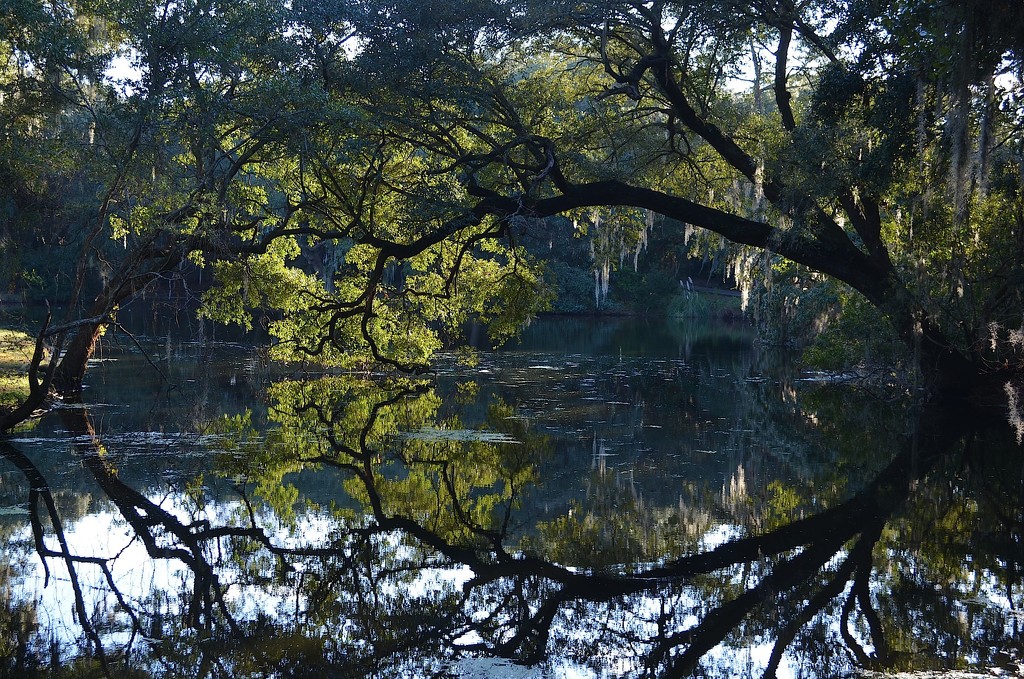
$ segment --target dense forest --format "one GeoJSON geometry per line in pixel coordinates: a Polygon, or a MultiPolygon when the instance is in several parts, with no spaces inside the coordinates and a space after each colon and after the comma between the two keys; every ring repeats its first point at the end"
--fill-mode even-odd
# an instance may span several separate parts
{"type": "Polygon", "coordinates": [[[808,344],[808,356],[831,367],[880,362],[916,374],[933,400],[1017,400],[1024,338],[1024,7],[1015,0],[773,0],[521,2],[515,0],[413,1],[115,0],[51,2],[4,0],[0,12],[0,274],[6,299],[47,300],[55,311],[30,331],[38,337],[26,402],[0,416],[0,430],[22,421],[53,395],[75,396],[100,335],[119,328],[118,310],[144,294],[179,289],[203,318],[250,327],[256,318],[267,323],[277,358],[422,371],[436,350],[457,341],[470,321],[484,324],[496,342],[515,333],[533,315],[548,310],[650,312],[676,304],[696,285],[737,285],[745,309],[760,320],[767,340],[808,344]]]}

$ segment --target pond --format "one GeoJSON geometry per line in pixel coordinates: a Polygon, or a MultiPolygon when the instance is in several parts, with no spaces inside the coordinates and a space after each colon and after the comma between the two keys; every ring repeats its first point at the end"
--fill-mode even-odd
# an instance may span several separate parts
{"type": "Polygon", "coordinates": [[[5,676],[324,677],[845,677],[919,670],[1020,671],[1024,614],[1024,452],[1005,423],[970,422],[955,413],[916,409],[903,399],[801,373],[785,355],[758,348],[743,326],[656,321],[549,318],[533,324],[518,344],[468,360],[446,355],[426,379],[307,373],[267,363],[264,350],[240,345],[153,340],[144,348],[106,343],[88,377],[85,407],[63,407],[0,443],[0,580],[0,670],[5,676]]]}

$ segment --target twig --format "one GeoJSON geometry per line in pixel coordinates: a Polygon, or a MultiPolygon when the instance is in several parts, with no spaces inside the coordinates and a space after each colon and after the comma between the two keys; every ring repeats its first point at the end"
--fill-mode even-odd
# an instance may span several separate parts
{"type": "Polygon", "coordinates": [[[121,331],[129,337],[133,343],[141,352],[151,366],[160,376],[165,383],[170,384],[170,380],[154,361],[142,346],[134,335],[118,322],[112,320],[112,324],[117,329],[121,331]]]}

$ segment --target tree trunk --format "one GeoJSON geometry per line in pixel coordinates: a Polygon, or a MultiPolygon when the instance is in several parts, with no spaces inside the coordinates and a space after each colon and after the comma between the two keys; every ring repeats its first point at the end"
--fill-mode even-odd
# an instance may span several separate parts
{"type": "Polygon", "coordinates": [[[111,323],[119,306],[140,292],[162,272],[170,270],[182,260],[177,251],[165,252],[151,249],[151,241],[125,259],[94,300],[83,323],[76,328],[75,333],[67,344],[55,373],[53,387],[64,398],[80,396],[89,359],[93,356],[99,339],[111,323]]]}
{"type": "Polygon", "coordinates": [[[81,395],[83,382],[89,361],[93,356],[99,339],[106,328],[106,324],[91,324],[80,327],[72,338],[60,361],[53,382],[54,389],[65,399],[76,400],[81,395]]]}
{"type": "Polygon", "coordinates": [[[966,401],[982,375],[982,367],[955,346],[921,306],[893,272],[871,286],[856,286],[868,300],[884,314],[913,355],[922,379],[927,398],[942,403],[958,403],[966,401]]]}

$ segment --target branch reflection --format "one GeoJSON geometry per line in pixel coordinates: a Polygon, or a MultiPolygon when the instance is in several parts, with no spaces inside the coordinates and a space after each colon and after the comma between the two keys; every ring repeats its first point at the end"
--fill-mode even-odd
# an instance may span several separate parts
{"type": "MultiPolygon", "coordinates": [[[[823,677],[847,675],[853,668],[922,669],[922,657],[938,668],[1015,662],[1019,649],[1022,482],[1020,463],[1000,454],[993,433],[962,431],[948,412],[921,412],[906,436],[891,443],[890,463],[849,496],[800,519],[754,522],[763,528],[717,532],[714,523],[693,518],[720,514],[722,500],[695,491],[676,508],[650,507],[621,489],[604,487],[599,473],[588,483],[604,511],[580,517],[572,503],[554,516],[537,511],[535,491],[553,460],[549,444],[500,400],[490,403],[485,427],[470,428],[446,412],[438,392],[424,383],[333,378],[278,383],[271,388],[273,429],[259,436],[244,418],[220,422],[216,482],[202,480],[161,496],[123,482],[84,410],[63,411],[78,459],[127,534],[119,549],[97,554],[70,539],[52,483],[27,454],[4,442],[0,452],[9,465],[6,487],[24,493],[28,533],[48,584],[53,577],[67,584],[79,637],[60,640],[33,622],[33,603],[6,598],[3,625],[21,630],[3,650],[6,673],[30,676],[66,662],[108,676],[249,676],[282,675],[369,676],[457,674],[458,658],[475,654],[528,664],[561,662],[634,676],[733,676],[739,671],[771,677],[801,672],[823,677]],[[143,589],[126,574],[140,569],[152,574],[143,589]]],[[[31,577],[29,564],[3,574],[8,581],[31,577]]],[[[10,546],[18,543],[17,531],[4,530],[10,546]]]]}

